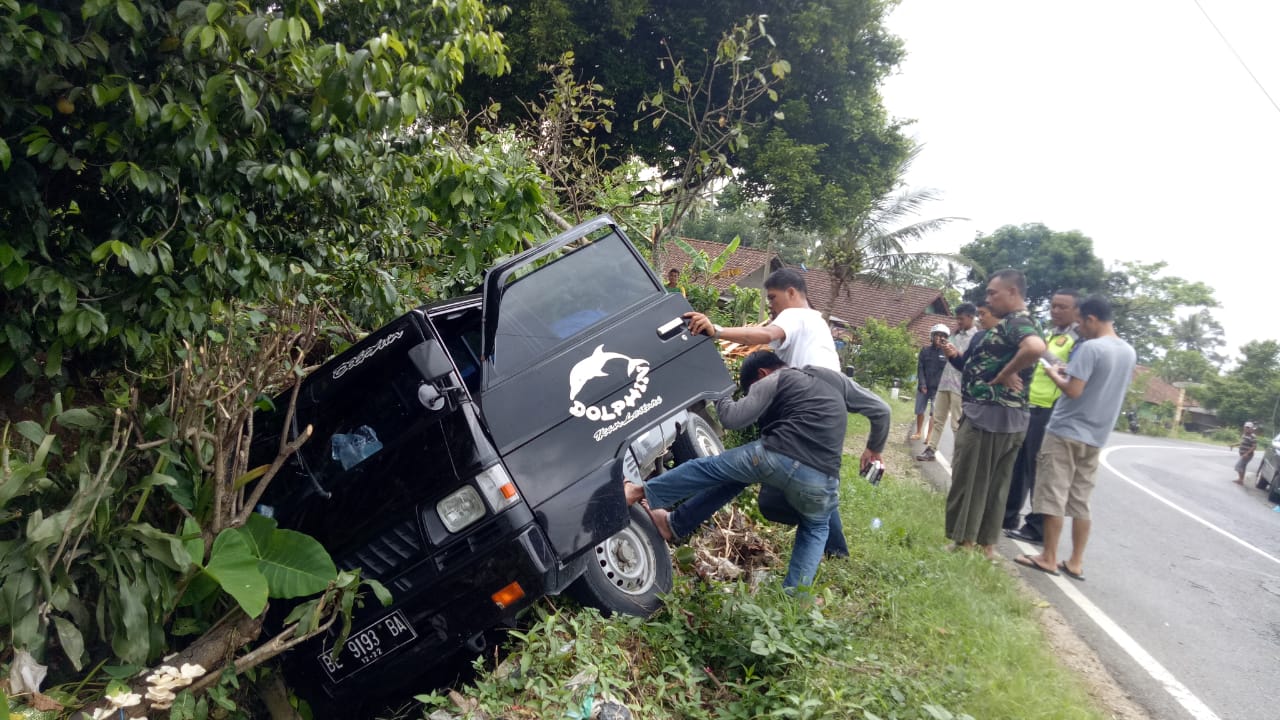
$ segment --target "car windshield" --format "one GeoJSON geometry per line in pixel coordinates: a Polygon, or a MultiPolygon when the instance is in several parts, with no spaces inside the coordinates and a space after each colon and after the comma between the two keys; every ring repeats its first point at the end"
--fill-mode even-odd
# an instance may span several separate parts
{"type": "Polygon", "coordinates": [[[324,406],[324,411],[298,420],[312,425],[313,435],[300,449],[300,456],[307,469],[321,486],[331,489],[348,476],[360,473],[381,462],[379,458],[390,452],[405,438],[420,430],[421,423],[431,414],[418,399],[418,391],[426,383],[405,354],[395,353],[381,358],[376,371],[361,373],[346,384],[335,402],[324,406]]]}
{"type": "Polygon", "coordinates": [[[493,355],[488,359],[496,377],[512,374],[545,357],[563,342],[661,290],[639,258],[615,231],[587,245],[567,250],[559,256],[508,283],[503,291],[493,355]]]}

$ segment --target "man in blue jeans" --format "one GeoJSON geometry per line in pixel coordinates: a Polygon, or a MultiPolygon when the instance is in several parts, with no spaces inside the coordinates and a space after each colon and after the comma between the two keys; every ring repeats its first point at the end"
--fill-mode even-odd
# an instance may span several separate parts
{"type": "Polygon", "coordinates": [[[879,422],[881,405],[884,419],[880,449],[888,432],[888,407],[877,396],[872,404],[866,391],[835,371],[817,367],[792,368],[771,351],[760,351],[750,354],[741,367],[740,382],[746,395],[739,400],[723,398],[715,404],[722,425],[733,430],[760,423],[761,439],[718,455],[691,460],[650,480],[644,485],[625,484],[628,505],[647,498],[656,525],[665,538],[670,538],[682,508],[670,515],[664,509],[705,490],[726,485],[767,484],[779,489],[800,518],[788,571],[782,585],[787,588],[811,586],[829,533],[831,512],[838,506],[839,473],[848,412],[872,413],[879,422]]]}

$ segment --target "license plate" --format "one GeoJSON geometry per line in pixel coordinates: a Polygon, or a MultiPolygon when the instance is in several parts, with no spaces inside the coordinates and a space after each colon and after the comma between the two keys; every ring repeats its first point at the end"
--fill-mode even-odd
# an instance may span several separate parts
{"type": "Polygon", "coordinates": [[[413,641],[418,636],[401,611],[397,610],[363,629],[351,634],[335,658],[330,647],[318,656],[318,661],[324,669],[333,683],[338,683],[390,654],[396,649],[413,641]]]}

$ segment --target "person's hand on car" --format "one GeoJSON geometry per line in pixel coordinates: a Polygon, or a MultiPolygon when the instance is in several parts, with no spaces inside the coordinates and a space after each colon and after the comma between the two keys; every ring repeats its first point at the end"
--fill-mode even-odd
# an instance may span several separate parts
{"type": "Polygon", "coordinates": [[[709,336],[714,336],[715,332],[715,326],[707,316],[697,311],[690,311],[683,316],[688,322],[689,331],[693,334],[703,334],[709,336]]]}

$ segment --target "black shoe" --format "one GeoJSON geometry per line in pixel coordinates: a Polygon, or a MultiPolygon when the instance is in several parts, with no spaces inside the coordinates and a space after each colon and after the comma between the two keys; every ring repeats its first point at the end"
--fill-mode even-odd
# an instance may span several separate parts
{"type": "Polygon", "coordinates": [[[934,461],[936,458],[934,449],[930,447],[926,446],[923,452],[915,456],[915,460],[921,462],[934,461]]]}
{"type": "Polygon", "coordinates": [[[1027,527],[1015,529],[1004,529],[1003,532],[1006,537],[1035,544],[1043,544],[1043,539],[1033,532],[1029,532],[1027,527]]]}

